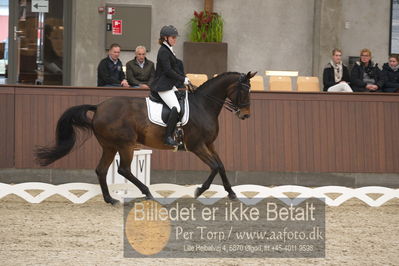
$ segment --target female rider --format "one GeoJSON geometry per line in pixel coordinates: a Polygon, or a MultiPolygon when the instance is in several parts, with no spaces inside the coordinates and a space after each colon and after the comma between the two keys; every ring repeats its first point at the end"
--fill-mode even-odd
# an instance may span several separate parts
{"type": "Polygon", "coordinates": [[[176,28],[172,25],[162,26],[160,33],[159,43],[161,46],[158,51],[156,68],[154,81],[151,86],[151,90],[157,92],[164,102],[171,110],[167,124],[165,138],[165,145],[175,146],[179,144],[172,138],[180,112],[180,106],[175,93],[177,90],[176,86],[180,84],[189,85],[189,79],[184,74],[181,61],[177,59],[172,47],[176,44],[178,33],[176,28]]]}

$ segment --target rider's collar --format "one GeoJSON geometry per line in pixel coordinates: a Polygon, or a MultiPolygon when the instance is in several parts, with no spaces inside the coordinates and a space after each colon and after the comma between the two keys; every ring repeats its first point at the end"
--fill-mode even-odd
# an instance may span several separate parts
{"type": "Polygon", "coordinates": [[[173,52],[173,47],[169,45],[170,44],[166,41],[164,41],[163,44],[167,46],[174,55],[176,55],[174,51],[173,52]]]}

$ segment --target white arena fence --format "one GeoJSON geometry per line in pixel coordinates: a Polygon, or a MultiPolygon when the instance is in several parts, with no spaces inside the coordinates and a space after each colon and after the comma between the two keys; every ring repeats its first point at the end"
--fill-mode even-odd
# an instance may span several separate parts
{"type": "MultiPolygon", "coordinates": [[[[312,188],[300,186],[286,185],[282,186],[270,187],[255,185],[241,185],[233,187],[240,201],[248,204],[254,204],[259,201],[269,197],[278,198],[286,203],[296,205],[308,198],[324,198],[327,206],[338,206],[350,199],[356,198],[373,207],[378,207],[391,200],[399,198],[399,189],[395,189],[375,186],[356,188],[350,188],[338,186],[328,186],[312,188]],[[296,193],[295,197],[288,196],[284,193],[296,193]],[[369,194],[378,194],[375,200],[369,194]],[[335,197],[330,195],[334,193],[335,197]],[[247,196],[250,194],[254,196],[247,196]]],[[[42,183],[31,182],[31,183],[10,184],[0,183],[0,199],[12,194],[16,195],[30,203],[40,203],[54,195],[59,195],[75,203],[81,204],[101,194],[100,186],[95,184],[81,183],[72,183],[57,185],[42,183]],[[34,196],[28,192],[30,189],[40,193],[34,196]],[[79,196],[73,193],[75,190],[81,192],[79,196]]],[[[200,185],[183,186],[172,184],[155,184],[149,185],[152,195],[156,198],[162,198],[162,202],[167,203],[173,202],[176,199],[187,196],[193,197],[195,189],[200,185]]],[[[133,184],[109,184],[112,197],[122,201],[125,198],[139,198],[144,196],[133,184]]],[[[211,185],[210,189],[205,193],[208,197],[201,195],[198,200],[206,204],[211,204],[228,195],[222,185],[211,185]]]]}
{"type": "MultiPolygon", "coordinates": [[[[272,187],[268,187],[256,185],[241,185],[233,187],[238,197],[243,203],[250,204],[254,204],[266,198],[271,197],[277,198],[286,203],[296,205],[309,198],[319,198],[325,200],[326,205],[331,206],[338,206],[350,199],[357,198],[370,206],[377,207],[382,205],[390,200],[399,198],[399,189],[394,189],[383,187],[373,186],[358,188],[350,188],[339,186],[328,186],[312,188],[302,186],[288,185],[272,187]],[[370,194],[377,195],[376,199],[370,198],[370,194]],[[291,193],[295,194],[294,198],[291,193]]],[[[96,184],[80,183],[70,183],[58,185],[34,182],[29,183],[11,184],[0,183],[0,199],[12,194],[16,195],[30,203],[40,203],[52,196],[59,195],[72,202],[78,204],[82,204],[95,197],[102,194],[100,186],[96,184]],[[34,191],[33,195],[28,191],[34,191]]],[[[131,171],[139,180],[149,187],[152,194],[155,198],[163,201],[160,203],[170,203],[179,198],[187,196],[192,197],[198,185],[185,186],[172,184],[150,184],[151,156],[152,150],[136,150],[131,165],[131,171]]],[[[117,153],[115,158],[108,171],[107,180],[111,195],[115,198],[123,202],[125,198],[140,198],[144,196],[137,188],[117,172],[120,159],[117,153]]],[[[211,185],[210,189],[197,199],[205,204],[211,204],[227,196],[227,193],[221,185],[211,185]]]]}

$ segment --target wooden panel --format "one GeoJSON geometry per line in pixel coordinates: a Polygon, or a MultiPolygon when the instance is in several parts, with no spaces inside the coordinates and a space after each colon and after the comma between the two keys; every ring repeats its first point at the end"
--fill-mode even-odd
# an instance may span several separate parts
{"type": "Polygon", "coordinates": [[[14,87],[0,87],[0,168],[14,168],[14,87]]]}
{"type": "MultiPolygon", "coordinates": [[[[322,93],[315,94],[283,93],[254,93],[252,104],[252,117],[246,121],[240,121],[228,112],[223,111],[220,118],[220,132],[216,147],[225,165],[228,170],[252,171],[315,172],[398,172],[398,142],[392,132],[397,132],[399,125],[399,104],[397,95],[373,94],[375,95],[359,94],[346,95],[342,94],[333,95],[322,93]],[[383,114],[386,110],[389,105],[389,117],[383,114]]],[[[153,165],[155,169],[176,170],[198,170],[202,168],[197,164],[183,164],[176,165],[168,156],[168,162],[159,160],[153,165]]],[[[171,152],[170,156],[178,157],[171,152]]]]}
{"type": "MultiPolygon", "coordinates": [[[[246,171],[314,172],[345,172],[394,173],[399,171],[399,141],[397,135],[399,131],[399,94],[346,94],[342,93],[252,92],[251,118],[243,121],[224,109],[219,118],[219,135],[215,146],[227,170],[246,171]]],[[[145,97],[149,92],[145,90],[126,90],[122,89],[30,86],[15,86],[15,92],[13,87],[0,86],[0,133],[6,137],[0,140],[0,147],[4,152],[0,153],[0,168],[13,167],[15,158],[15,168],[38,168],[33,159],[33,150],[36,145],[44,145],[54,141],[54,131],[58,118],[68,107],[81,104],[96,104],[112,96],[124,96],[145,97]]],[[[152,170],[208,170],[207,166],[193,154],[184,152],[154,151],[152,158],[152,170]]],[[[95,138],[91,137],[84,145],[53,165],[52,168],[94,168],[100,156],[100,148],[95,138]]]]}
{"type": "MultiPolygon", "coordinates": [[[[83,88],[75,89],[35,87],[17,87],[15,91],[15,101],[16,107],[15,118],[15,168],[37,168],[39,167],[34,160],[33,152],[36,147],[50,144],[54,142],[54,135],[57,121],[63,112],[68,108],[72,106],[84,104],[97,104],[110,97],[118,95],[135,96],[143,96],[148,94],[148,92],[139,90],[135,91],[101,89],[95,88],[96,89],[83,88]]],[[[94,136],[91,136],[82,146],[74,150],[67,156],[54,163],[50,168],[60,168],[91,169],[95,168],[101,155],[101,149],[94,136]]]]}

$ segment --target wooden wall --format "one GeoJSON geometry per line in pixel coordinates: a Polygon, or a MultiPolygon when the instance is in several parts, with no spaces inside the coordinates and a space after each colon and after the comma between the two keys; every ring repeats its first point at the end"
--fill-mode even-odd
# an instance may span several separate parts
{"type": "MultiPolygon", "coordinates": [[[[395,173],[399,171],[399,95],[389,94],[338,94],[316,93],[280,93],[262,92],[253,94],[251,102],[252,117],[242,122],[228,112],[223,112],[220,118],[220,133],[216,145],[221,157],[225,164],[226,169],[245,171],[307,172],[344,172],[395,173]]],[[[164,153],[155,153],[152,162],[157,168],[170,170],[177,169],[195,170],[208,169],[198,160],[193,160],[193,156],[188,157],[184,154],[173,155],[164,153]]]]}
{"type": "MultiPolygon", "coordinates": [[[[398,173],[399,166],[399,94],[349,94],[337,93],[255,92],[252,93],[251,118],[243,122],[227,111],[223,111],[220,117],[220,132],[216,146],[227,170],[245,171],[309,172],[398,173]]],[[[130,90],[103,88],[93,88],[26,86],[0,86],[0,93],[0,168],[38,168],[33,159],[33,150],[36,145],[44,145],[53,142],[56,122],[63,111],[70,106],[82,104],[96,104],[109,97],[120,95],[144,97],[149,92],[142,90],[130,90]]],[[[154,151],[152,158],[152,170],[204,170],[208,168],[191,153],[179,152],[154,151]]],[[[77,169],[94,168],[100,156],[100,147],[92,136],[82,147],[54,164],[53,168],[70,168],[77,169]]]]}
{"type": "Polygon", "coordinates": [[[10,168],[14,167],[14,122],[15,118],[14,117],[14,87],[0,87],[0,168],[10,168]]]}
{"type": "MultiPolygon", "coordinates": [[[[133,93],[125,90],[114,90],[107,88],[102,89],[94,88],[36,87],[15,87],[15,168],[36,168],[40,167],[35,163],[33,156],[33,151],[37,146],[41,146],[53,143],[56,124],[61,114],[68,108],[75,105],[86,104],[97,104],[112,96],[130,95],[142,97],[147,94],[143,91],[136,91],[133,93]]],[[[99,160],[101,153],[101,148],[93,135],[83,146],[75,150],[69,155],[54,163],[51,168],[70,168],[77,169],[94,168],[99,160]]]]}

